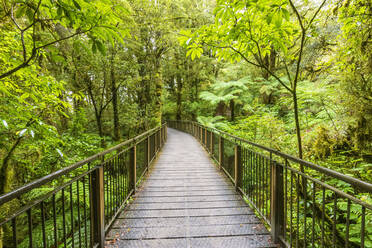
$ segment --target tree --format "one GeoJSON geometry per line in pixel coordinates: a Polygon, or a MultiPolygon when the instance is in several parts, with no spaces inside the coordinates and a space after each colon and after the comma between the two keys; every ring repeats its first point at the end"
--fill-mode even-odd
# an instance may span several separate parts
{"type": "MultiPolygon", "coordinates": [[[[8,65],[0,71],[0,79],[7,77],[27,66],[36,59],[48,48],[63,41],[83,34],[92,41],[92,49],[103,49],[102,41],[109,39],[114,36],[118,36],[117,31],[116,24],[119,20],[115,14],[115,9],[110,6],[115,2],[105,2],[97,1],[87,2],[82,0],[66,1],[41,0],[23,1],[7,1],[3,0],[3,3],[0,12],[3,22],[14,26],[18,33],[16,40],[20,53],[15,55],[16,61],[8,65]]],[[[113,5],[118,8],[123,9],[124,5],[113,5]]]]}
{"type": "Polygon", "coordinates": [[[213,51],[216,57],[232,62],[241,60],[242,59],[251,65],[261,69],[275,79],[292,95],[298,151],[298,157],[303,158],[301,132],[297,99],[297,86],[299,81],[301,81],[302,63],[303,54],[306,42],[311,37],[308,37],[309,32],[313,27],[313,23],[320,11],[325,5],[325,0],[315,9],[311,5],[305,12],[305,6],[301,6],[301,9],[304,14],[300,14],[299,9],[291,0],[283,0],[269,1],[265,0],[253,1],[233,1],[219,0],[214,11],[215,15],[215,24],[203,27],[198,31],[193,34],[185,30],[182,34],[181,43],[188,47],[188,55],[192,58],[198,57],[203,53],[203,49],[207,47],[213,51]],[[276,58],[280,58],[278,62],[282,65],[283,70],[279,71],[276,69],[278,65],[274,63],[276,58]],[[288,84],[283,78],[284,74],[287,78],[288,84]]]}
{"type": "MultiPolygon", "coordinates": [[[[245,85],[245,79],[240,79],[242,80],[225,82],[219,81],[212,85],[211,91],[204,91],[200,93],[200,98],[209,102],[214,105],[218,105],[222,103],[225,104],[229,104],[230,110],[230,115],[231,121],[235,121],[235,108],[236,100],[239,99],[241,94],[248,89],[245,85]]],[[[223,113],[218,113],[221,114],[223,113]]]]}
{"type": "Polygon", "coordinates": [[[345,118],[349,119],[349,125],[348,129],[354,146],[354,150],[368,157],[372,148],[371,144],[372,138],[372,103],[372,59],[371,55],[372,51],[371,35],[372,31],[372,6],[369,1],[361,0],[355,1],[339,1],[334,10],[342,27],[342,34],[339,38],[339,46],[337,50],[337,64],[336,68],[339,72],[338,77],[341,82],[341,90],[344,94],[342,104],[345,108],[346,112],[345,118]]]}

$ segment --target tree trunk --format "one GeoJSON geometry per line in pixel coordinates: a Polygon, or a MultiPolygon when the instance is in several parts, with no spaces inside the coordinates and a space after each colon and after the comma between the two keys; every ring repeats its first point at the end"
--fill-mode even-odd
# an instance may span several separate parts
{"type": "MultiPolygon", "coordinates": [[[[59,129],[59,133],[63,133],[64,131],[68,129],[68,123],[69,125],[68,119],[64,114],[60,113],[58,113],[60,120],[60,124],[61,122],[59,129]]],[[[59,98],[61,101],[65,101],[63,93],[59,96],[59,98]]],[[[60,105],[60,108],[61,106],[63,112],[65,112],[67,110],[64,106],[60,105]]],[[[67,114],[66,112],[65,114],[67,114]]]]}
{"type": "Polygon", "coordinates": [[[230,112],[231,121],[233,122],[235,119],[235,104],[234,99],[231,99],[230,102],[230,110],[231,114],[230,112]]]}
{"type": "Polygon", "coordinates": [[[155,80],[155,93],[156,97],[155,102],[155,113],[156,125],[160,125],[162,121],[162,104],[161,100],[163,84],[161,78],[160,72],[159,69],[156,73],[155,80]]]}
{"type": "Polygon", "coordinates": [[[97,113],[96,114],[96,122],[99,135],[101,139],[101,147],[104,148],[106,147],[103,133],[102,121],[102,117],[101,114],[97,113]]]}
{"type": "MultiPolygon", "coordinates": [[[[296,129],[297,142],[298,150],[298,155],[301,160],[303,158],[302,143],[301,133],[300,126],[299,118],[298,109],[297,95],[295,89],[293,93],[294,112],[294,113],[296,129]]],[[[301,169],[303,172],[303,167],[301,164],[301,169]]]]}
{"type": "Polygon", "coordinates": [[[176,120],[181,120],[182,104],[182,92],[183,84],[182,79],[180,75],[178,75],[177,80],[177,105],[176,120]]]}
{"type": "Polygon", "coordinates": [[[111,68],[111,92],[112,96],[113,116],[113,126],[114,130],[113,131],[114,135],[113,139],[116,141],[119,141],[120,139],[120,125],[119,121],[118,102],[118,96],[116,82],[115,73],[114,68],[113,61],[112,59],[111,68]]]}

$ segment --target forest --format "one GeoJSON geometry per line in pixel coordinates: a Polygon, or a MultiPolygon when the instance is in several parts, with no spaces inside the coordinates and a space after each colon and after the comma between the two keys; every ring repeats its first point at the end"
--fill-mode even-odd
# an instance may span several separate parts
{"type": "MultiPolygon", "coordinates": [[[[320,165],[367,182],[372,183],[372,3],[367,0],[116,0],[0,0],[0,195],[95,154],[170,120],[183,120],[196,121],[202,124],[320,165]]],[[[372,205],[372,194],[361,192],[342,182],[328,182],[347,192],[351,192],[362,201],[372,205]]],[[[372,247],[372,212],[367,213],[365,247],[372,247]]],[[[45,193],[48,189],[42,188],[17,200],[18,206],[45,193]]],[[[0,219],[10,214],[11,205],[0,206],[0,219]]],[[[358,247],[359,230],[356,225],[351,231],[358,247]]],[[[0,228],[0,248],[6,247],[4,232],[0,228]]],[[[355,209],[354,223],[360,222],[360,216],[355,209]]]]}

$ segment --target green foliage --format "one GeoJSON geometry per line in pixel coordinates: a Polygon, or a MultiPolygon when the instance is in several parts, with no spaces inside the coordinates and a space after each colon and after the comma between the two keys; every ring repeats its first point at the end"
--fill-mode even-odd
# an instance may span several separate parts
{"type": "Polygon", "coordinates": [[[198,116],[197,119],[197,121],[203,125],[213,128],[221,129],[223,130],[227,128],[229,126],[224,122],[224,118],[221,116],[210,117],[198,116]]]}
{"type": "Polygon", "coordinates": [[[238,99],[240,94],[242,94],[247,88],[245,85],[245,81],[243,80],[239,80],[241,81],[232,81],[226,82],[218,81],[210,87],[212,92],[206,91],[201,92],[200,94],[200,98],[204,100],[208,101],[213,105],[215,105],[221,102],[227,103],[231,100],[238,99]]]}
{"type": "MultiPolygon", "coordinates": [[[[154,126],[167,119],[181,119],[196,120],[205,125],[223,130],[252,141],[296,156],[296,120],[303,140],[304,158],[340,172],[367,181],[371,180],[372,102],[371,49],[371,6],[367,0],[343,1],[321,5],[317,1],[294,2],[296,6],[292,8],[289,0],[200,1],[192,0],[131,1],[111,0],[98,1],[74,0],[35,0],[3,1],[0,11],[0,194],[74,163],[154,126]],[[300,118],[295,118],[295,104],[300,118]]],[[[360,209],[351,209],[350,239],[358,245],[360,217],[360,209]]],[[[339,181],[325,179],[325,181],[370,203],[371,196],[357,192],[354,188],[339,181]]],[[[14,206],[43,195],[51,190],[54,185],[36,190],[14,202],[14,206]]],[[[367,246],[371,244],[371,223],[367,221],[367,246]]],[[[327,191],[327,212],[332,210],[332,196],[327,191]]],[[[0,209],[3,218],[11,208],[9,204],[0,209]]],[[[345,202],[340,201],[338,208],[345,217],[345,202]]],[[[343,217],[339,217],[337,228],[343,230],[343,217]]],[[[227,146],[228,153],[233,154],[233,146],[227,146]]],[[[36,222],[35,232],[42,228],[36,222]]],[[[41,243],[41,235],[34,238],[41,243]]],[[[28,246],[25,239],[20,246],[28,246]]],[[[301,199],[300,208],[305,207],[301,199]]],[[[0,247],[2,238],[0,229],[0,247]]]]}

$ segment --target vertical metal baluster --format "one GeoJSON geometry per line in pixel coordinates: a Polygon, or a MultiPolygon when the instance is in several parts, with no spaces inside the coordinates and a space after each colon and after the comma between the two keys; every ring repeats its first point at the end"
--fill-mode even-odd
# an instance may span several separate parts
{"type": "Polygon", "coordinates": [[[254,201],[252,201],[256,206],[256,154],[253,150],[252,153],[252,200],[254,201]]]}
{"type": "Polygon", "coordinates": [[[116,201],[116,181],[115,162],[115,158],[113,158],[110,160],[111,168],[112,186],[112,215],[111,213],[109,220],[115,213],[117,208],[116,201]]]}
{"type": "Polygon", "coordinates": [[[351,203],[350,199],[347,199],[347,209],[346,226],[345,243],[345,248],[348,248],[349,242],[349,234],[350,218],[350,207],[351,203]]]}
{"type": "Polygon", "coordinates": [[[253,201],[254,205],[257,206],[256,195],[256,190],[257,186],[256,181],[257,174],[256,173],[256,154],[257,153],[253,152],[253,159],[252,163],[253,169],[252,168],[253,177],[253,189],[252,187],[253,193],[252,191],[253,201]]]}
{"type": "Polygon", "coordinates": [[[87,211],[86,207],[87,209],[86,198],[86,192],[85,179],[85,175],[82,179],[83,186],[83,190],[84,208],[83,215],[84,213],[84,229],[85,235],[84,240],[85,238],[85,247],[87,248],[88,246],[88,241],[87,224],[87,211]]]}
{"type": "Polygon", "coordinates": [[[270,180],[268,173],[269,160],[267,159],[266,158],[265,169],[265,180],[264,178],[265,186],[265,215],[268,220],[270,218],[269,213],[269,199],[268,197],[270,189],[268,188],[269,182],[268,184],[268,180],[270,180]]]}
{"type": "Polygon", "coordinates": [[[125,153],[123,153],[122,152],[120,161],[121,175],[121,181],[122,189],[121,187],[122,195],[122,201],[121,201],[123,204],[126,198],[126,194],[125,191],[126,193],[125,178],[125,153]]]}
{"type": "Polygon", "coordinates": [[[313,186],[312,203],[312,247],[314,247],[315,243],[315,213],[316,197],[315,199],[316,195],[316,186],[315,182],[313,182],[313,186]]]}
{"type": "Polygon", "coordinates": [[[45,214],[44,205],[44,201],[41,201],[40,206],[41,216],[42,232],[43,247],[46,248],[47,246],[46,238],[45,225],[45,214]]]}
{"type": "Polygon", "coordinates": [[[252,193],[254,201],[255,206],[257,206],[257,197],[256,199],[257,193],[256,195],[257,189],[256,191],[257,187],[257,175],[256,170],[257,172],[256,168],[257,162],[257,155],[254,151],[253,154],[253,159],[252,163],[253,169],[252,168],[253,178],[253,185],[252,189],[253,191],[252,193]]]}
{"type": "Polygon", "coordinates": [[[288,174],[288,161],[289,160],[285,159],[284,168],[284,174],[283,172],[284,182],[285,182],[284,185],[284,229],[283,233],[284,235],[284,239],[287,240],[287,206],[288,198],[287,200],[288,194],[288,180],[287,182],[288,174]]]}
{"type": "Polygon", "coordinates": [[[325,247],[324,236],[324,227],[325,211],[325,189],[322,185],[322,224],[321,231],[322,231],[321,235],[321,239],[322,247],[325,247]]]}
{"type": "Polygon", "coordinates": [[[107,222],[108,222],[112,213],[112,178],[111,163],[112,162],[108,161],[104,164],[106,165],[105,170],[107,169],[108,185],[107,184],[108,192],[108,197],[107,201],[108,205],[107,222]]]}
{"type": "Polygon", "coordinates": [[[33,246],[32,228],[32,222],[31,209],[28,209],[27,211],[28,223],[28,227],[29,243],[29,248],[32,248],[33,246]]]}
{"type": "Polygon", "coordinates": [[[251,174],[252,176],[251,169],[251,157],[250,150],[247,150],[247,183],[248,181],[247,185],[248,189],[247,187],[247,194],[251,201],[251,192],[250,194],[251,187],[251,174]]]}
{"type": "Polygon", "coordinates": [[[16,218],[15,216],[12,220],[12,229],[13,235],[12,233],[13,237],[12,237],[13,239],[13,244],[14,248],[17,248],[17,231],[16,222],[16,218]]]}
{"type": "Polygon", "coordinates": [[[258,155],[259,154],[255,153],[255,159],[254,166],[255,166],[254,170],[255,176],[255,205],[257,209],[258,207],[258,172],[257,174],[258,170],[258,155]]]}
{"type": "Polygon", "coordinates": [[[295,177],[296,183],[296,196],[297,202],[296,221],[296,247],[300,246],[299,245],[299,210],[300,212],[299,190],[300,186],[299,185],[300,175],[299,175],[295,177]]]}
{"type": "Polygon", "coordinates": [[[264,211],[264,205],[263,194],[264,196],[263,191],[263,170],[264,158],[263,156],[259,156],[261,157],[260,168],[259,167],[260,173],[260,210],[263,214],[264,211]]]}
{"type": "Polygon", "coordinates": [[[118,188],[119,204],[119,206],[121,206],[123,202],[122,187],[122,173],[121,169],[122,171],[121,162],[122,154],[120,154],[117,159],[118,172],[117,173],[118,177],[117,175],[118,185],[119,185],[118,188]]]}
{"type": "Polygon", "coordinates": [[[56,196],[54,193],[52,197],[53,217],[53,224],[54,226],[53,230],[54,234],[54,246],[57,247],[58,247],[58,229],[57,225],[56,208],[56,196]]]}
{"type": "Polygon", "coordinates": [[[117,156],[115,156],[113,160],[114,168],[114,172],[115,188],[115,214],[117,210],[119,205],[118,200],[118,188],[117,171],[117,156]]]}
{"type": "Polygon", "coordinates": [[[111,214],[109,218],[111,221],[112,216],[115,214],[116,208],[116,202],[115,195],[116,197],[115,180],[115,160],[112,158],[110,161],[111,174],[112,186],[112,209],[111,214]]]}
{"type": "Polygon", "coordinates": [[[110,200],[110,210],[108,218],[109,221],[113,215],[114,211],[114,188],[113,165],[112,160],[111,160],[109,161],[108,162],[108,169],[110,176],[110,188],[109,192],[110,196],[109,202],[110,200]]]}
{"type": "Polygon", "coordinates": [[[302,175],[302,180],[304,183],[303,187],[304,189],[304,247],[306,248],[307,246],[307,215],[307,181],[305,177],[303,176],[302,175]]]}
{"type": "Polygon", "coordinates": [[[249,191],[250,179],[249,174],[250,176],[249,165],[249,151],[248,149],[244,149],[246,150],[245,155],[245,172],[246,180],[245,178],[246,182],[246,188],[245,193],[246,193],[248,197],[249,195],[249,191]]]}
{"type": "Polygon", "coordinates": [[[364,206],[362,206],[362,214],[361,229],[361,248],[364,248],[365,246],[365,212],[366,210],[364,206]]]}
{"type": "Polygon", "coordinates": [[[334,193],[334,205],[333,214],[334,212],[333,218],[332,233],[333,233],[332,238],[332,243],[334,248],[336,247],[336,230],[337,214],[337,195],[338,194],[334,193]]]}
{"type": "Polygon", "coordinates": [[[250,199],[251,197],[251,192],[250,194],[251,186],[251,177],[252,173],[251,168],[251,154],[250,150],[247,150],[247,165],[248,173],[247,171],[248,180],[248,184],[247,195],[248,195],[250,199]]]}
{"type": "Polygon", "coordinates": [[[272,162],[273,164],[272,156],[272,152],[270,152],[270,160],[269,169],[269,173],[268,175],[270,176],[269,181],[269,198],[267,199],[270,199],[270,204],[269,208],[270,212],[270,216],[274,213],[271,213],[271,207],[273,203],[271,202],[272,196],[272,192],[271,188],[273,187],[271,178],[272,176],[272,162]]]}
{"type": "Polygon", "coordinates": [[[120,164],[121,168],[121,176],[122,192],[122,202],[123,204],[126,198],[126,194],[125,177],[125,153],[122,153],[121,156],[121,160],[120,164]]]}
{"type": "Polygon", "coordinates": [[[79,242],[79,248],[81,248],[81,243],[82,245],[81,238],[81,226],[80,221],[81,223],[80,212],[80,189],[79,180],[80,180],[79,178],[76,182],[77,192],[77,210],[78,224],[77,222],[78,226],[78,230],[79,242]]]}
{"type": "Polygon", "coordinates": [[[260,155],[258,155],[258,169],[257,167],[258,171],[257,170],[258,178],[258,208],[260,212],[262,207],[261,188],[261,172],[262,160],[262,156],[260,155]]]}
{"type": "Polygon", "coordinates": [[[105,217],[105,221],[107,222],[109,221],[109,217],[111,213],[111,177],[110,166],[109,161],[105,161],[103,165],[104,171],[104,176],[106,179],[106,181],[104,185],[104,190],[106,191],[104,195],[105,200],[105,204],[104,208],[106,211],[105,217]]]}
{"type": "Polygon", "coordinates": [[[292,245],[292,241],[293,225],[293,173],[294,172],[290,171],[290,179],[291,177],[290,182],[291,182],[290,185],[291,185],[290,190],[290,248],[292,245]]]}
{"type": "Polygon", "coordinates": [[[244,181],[243,179],[244,187],[244,191],[247,195],[247,182],[248,184],[247,177],[247,151],[244,147],[243,152],[244,150],[244,157],[243,155],[244,160],[243,164],[244,172],[243,171],[244,175],[244,181]]]}
{"type": "Polygon", "coordinates": [[[109,215],[108,210],[108,203],[109,203],[108,199],[109,195],[108,191],[109,187],[109,182],[108,178],[109,176],[107,168],[107,164],[105,163],[103,163],[104,173],[104,192],[105,190],[104,197],[104,203],[105,201],[104,210],[105,219],[106,223],[108,221],[107,216],[109,215]]]}
{"type": "Polygon", "coordinates": [[[90,225],[88,230],[89,232],[89,243],[90,247],[93,247],[93,237],[94,233],[92,231],[92,215],[91,217],[92,206],[91,201],[92,203],[92,188],[91,190],[92,173],[94,173],[94,171],[91,171],[88,175],[88,192],[87,197],[88,195],[89,211],[88,216],[90,221],[90,225]]]}
{"type": "Polygon", "coordinates": [[[72,182],[70,185],[70,205],[71,219],[70,217],[71,225],[71,235],[72,247],[74,248],[74,242],[75,244],[74,235],[74,222],[73,205],[73,195],[72,182]]]}
{"type": "Polygon", "coordinates": [[[112,189],[115,187],[113,187],[112,178],[113,178],[112,173],[112,166],[111,162],[112,160],[108,161],[107,160],[106,166],[107,164],[107,170],[109,183],[108,190],[108,202],[109,204],[107,217],[107,221],[109,221],[111,216],[112,216],[114,202],[113,199],[112,189]]]}
{"type": "Polygon", "coordinates": [[[66,232],[66,224],[65,207],[65,195],[64,191],[65,191],[63,187],[62,192],[62,211],[63,219],[62,223],[63,227],[63,236],[64,246],[65,248],[67,247],[66,232]]]}

